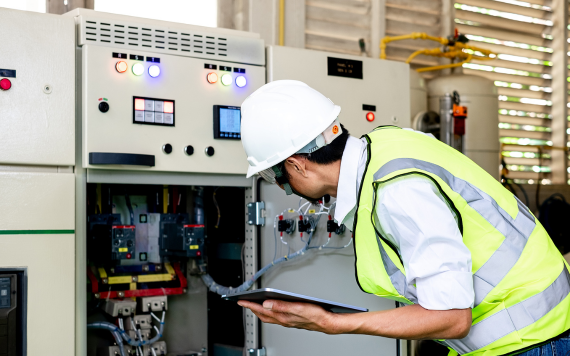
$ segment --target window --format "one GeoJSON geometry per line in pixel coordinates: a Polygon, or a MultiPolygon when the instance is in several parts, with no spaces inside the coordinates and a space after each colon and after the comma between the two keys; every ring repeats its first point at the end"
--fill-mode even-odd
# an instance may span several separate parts
{"type": "Polygon", "coordinates": [[[552,145],[551,136],[551,72],[552,62],[551,9],[544,5],[545,0],[460,0],[455,4],[456,12],[456,25],[459,31],[467,36],[473,45],[492,50],[498,54],[497,59],[484,61],[474,61],[463,66],[465,74],[479,75],[493,80],[499,92],[499,116],[500,140],[503,145],[502,155],[512,178],[518,183],[537,183],[539,176],[542,184],[550,184],[550,151],[546,150],[540,154],[538,149],[532,145],[552,145]]]}

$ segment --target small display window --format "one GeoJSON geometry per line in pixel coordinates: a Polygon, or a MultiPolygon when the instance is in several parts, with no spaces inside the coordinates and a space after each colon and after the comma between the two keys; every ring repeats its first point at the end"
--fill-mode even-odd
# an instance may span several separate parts
{"type": "Polygon", "coordinates": [[[133,97],[133,124],[142,124],[166,126],[175,126],[175,104],[174,100],[161,99],[144,97],[133,97]]]}
{"type": "Polygon", "coordinates": [[[213,109],[214,123],[214,139],[226,139],[241,140],[241,108],[236,106],[214,105],[213,109]]]}

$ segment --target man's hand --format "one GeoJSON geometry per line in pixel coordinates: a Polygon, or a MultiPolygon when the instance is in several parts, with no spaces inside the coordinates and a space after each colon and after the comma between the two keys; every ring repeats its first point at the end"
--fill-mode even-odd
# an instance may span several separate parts
{"type": "Polygon", "coordinates": [[[263,305],[246,301],[238,301],[239,305],[248,308],[264,322],[288,327],[322,332],[328,334],[362,334],[404,339],[459,339],[465,337],[469,332],[472,320],[471,309],[435,310],[428,310],[418,305],[411,305],[400,308],[363,313],[343,314],[336,314],[328,312],[316,305],[303,303],[296,303],[273,300],[266,300],[263,305]]]}
{"type": "Polygon", "coordinates": [[[281,301],[275,300],[267,300],[261,305],[253,302],[245,301],[239,301],[238,304],[243,307],[248,308],[263,322],[280,325],[285,327],[310,330],[321,332],[328,334],[336,334],[336,315],[323,309],[319,306],[313,304],[281,301]]]}

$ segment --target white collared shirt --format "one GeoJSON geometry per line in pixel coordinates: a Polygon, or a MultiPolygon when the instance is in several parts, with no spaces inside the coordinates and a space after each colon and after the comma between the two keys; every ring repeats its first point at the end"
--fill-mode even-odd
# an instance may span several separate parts
{"type": "MultiPolygon", "coordinates": [[[[471,257],[470,251],[463,242],[455,214],[434,183],[428,178],[417,175],[412,175],[398,178],[380,186],[377,191],[376,213],[375,217],[380,234],[394,244],[398,249],[403,261],[408,285],[416,285],[418,302],[424,308],[434,310],[465,309],[473,307],[474,297],[471,257]]],[[[367,147],[365,140],[349,137],[346,144],[341,163],[334,220],[344,224],[348,229],[352,229],[358,191],[366,165],[367,147]]]]}

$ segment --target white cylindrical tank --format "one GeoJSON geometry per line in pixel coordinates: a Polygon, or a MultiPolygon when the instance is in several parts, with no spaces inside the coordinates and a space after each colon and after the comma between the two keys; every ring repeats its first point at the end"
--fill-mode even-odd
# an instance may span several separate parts
{"type": "Polygon", "coordinates": [[[466,106],[468,114],[466,122],[465,136],[463,142],[464,154],[471,159],[493,176],[499,179],[500,152],[498,106],[498,93],[493,81],[479,76],[458,74],[439,77],[429,81],[427,85],[428,93],[428,104],[430,110],[439,113],[439,99],[447,93],[451,94],[456,90],[460,95],[461,105],[466,106]]]}
{"type": "Polygon", "coordinates": [[[410,123],[414,124],[413,123],[415,118],[418,113],[422,112],[426,112],[428,109],[428,99],[427,88],[425,79],[421,77],[417,71],[410,69],[410,111],[411,119],[410,123]]]}

